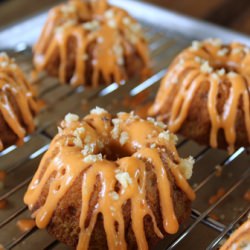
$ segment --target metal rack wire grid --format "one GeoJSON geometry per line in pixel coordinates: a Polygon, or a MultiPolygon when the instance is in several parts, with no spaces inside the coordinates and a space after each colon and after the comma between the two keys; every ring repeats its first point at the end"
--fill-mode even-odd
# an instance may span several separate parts
{"type": "MultiPolygon", "coordinates": [[[[140,19],[151,51],[153,71],[152,76],[138,85],[138,79],[134,79],[121,86],[114,84],[104,88],[100,87],[96,89],[85,89],[81,87],[74,89],[67,85],[60,85],[57,79],[49,77],[44,73],[36,83],[39,95],[47,104],[43,111],[37,116],[37,129],[35,133],[25,138],[25,144],[21,147],[17,148],[13,146],[0,153],[0,170],[4,170],[7,174],[4,184],[0,186],[0,201],[8,200],[8,208],[0,210],[0,243],[7,249],[34,249],[34,245],[39,249],[67,249],[67,247],[53,239],[46,231],[35,228],[25,233],[21,232],[16,225],[17,221],[21,218],[29,218],[30,214],[23,202],[23,196],[43,154],[47,149],[51,139],[57,131],[57,124],[69,111],[82,116],[86,115],[90,109],[96,106],[103,107],[113,113],[120,111],[129,111],[134,108],[127,103],[136,104],[137,109],[143,108],[154,99],[160,80],[163,76],[168,65],[177,53],[190,44],[191,40],[220,34],[222,39],[229,40],[235,38],[242,41],[247,41],[245,37],[222,29],[187,18],[140,3],[132,1],[128,5],[122,0],[119,4],[133,12],[136,8],[140,7],[140,11],[134,14],[140,19]],[[145,11],[149,13],[154,12],[154,16],[161,16],[171,24],[163,28],[152,21],[152,17],[145,15],[145,11]],[[180,29],[180,22],[185,27],[188,23],[193,25],[190,33],[180,29]],[[207,34],[195,34],[194,30],[199,27],[207,30],[207,34]],[[178,23],[178,27],[174,30],[170,27],[174,20],[178,23]]],[[[230,155],[225,152],[198,145],[194,142],[180,137],[177,147],[179,152],[182,157],[193,155],[196,161],[191,182],[197,194],[197,198],[193,205],[191,217],[176,235],[170,235],[160,243],[157,249],[216,249],[236,226],[240,222],[244,220],[250,211],[250,203],[242,198],[250,185],[250,159],[245,148],[238,149],[234,154],[230,155]],[[224,190],[223,194],[215,203],[209,204],[209,198],[222,188],[224,190]],[[218,165],[220,170],[218,175],[218,165]]],[[[26,37],[27,43],[19,43],[10,51],[17,50],[14,54],[18,63],[27,75],[32,68],[32,55],[29,47],[33,40],[26,37]]],[[[0,33],[0,47],[3,36],[4,37],[20,30],[14,27],[11,32],[5,31],[0,33]]],[[[36,19],[42,26],[43,15],[36,19]]]]}

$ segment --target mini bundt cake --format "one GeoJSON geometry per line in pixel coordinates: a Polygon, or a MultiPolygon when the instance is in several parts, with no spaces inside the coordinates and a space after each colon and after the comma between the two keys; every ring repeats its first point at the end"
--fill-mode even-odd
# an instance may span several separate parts
{"type": "Polygon", "coordinates": [[[159,240],[167,234],[173,234],[177,232],[180,224],[189,216],[191,202],[196,196],[186,180],[192,175],[193,158],[181,159],[178,155],[175,146],[176,137],[162,128],[162,124],[152,119],[148,120],[143,120],[131,113],[119,113],[114,117],[103,109],[97,108],[80,121],[77,115],[68,114],[59,128],[59,132],[53,140],[48,151],[43,158],[39,167],[25,195],[24,200],[31,210],[39,228],[45,228],[59,240],[77,249],[152,249],[159,240]]]}
{"type": "Polygon", "coordinates": [[[215,148],[227,148],[229,152],[233,152],[237,148],[244,146],[249,146],[250,138],[250,105],[249,98],[250,76],[250,51],[248,47],[238,43],[232,43],[224,46],[219,39],[209,39],[202,42],[194,41],[191,47],[186,49],[178,55],[171,65],[162,82],[154,103],[149,111],[149,115],[157,117],[167,123],[170,131],[176,133],[177,132],[202,144],[210,145],[215,148]]]}
{"type": "Polygon", "coordinates": [[[247,221],[238,228],[230,237],[220,249],[221,250],[249,250],[250,248],[250,219],[247,220],[249,221],[247,221]]]}
{"type": "Polygon", "coordinates": [[[22,71],[15,63],[6,53],[0,53],[0,152],[5,148],[14,144],[21,144],[26,134],[33,132],[34,128],[34,123],[33,119],[38,110],[38,105],[32,89],[30,85],[27,81],[22,71]]]}
{"type": "Polygon", "coordinates": [[[51,10],[41,35],[37,43],[34,48],[34,64],[37,72],[46,71],[51,75],[58,76],[62,83],[69,83],[75,86],[83,85],[88,86],[97,86],[101,84],[121,83],[130,77],[141,74],[142,77],[149,72],[148,68],[149,64],[147,44],[142,34],[141,26],[125,11],[117,7],[109,5],[106,0],[72,0],[67,3],[59,5],[51,10]]]}

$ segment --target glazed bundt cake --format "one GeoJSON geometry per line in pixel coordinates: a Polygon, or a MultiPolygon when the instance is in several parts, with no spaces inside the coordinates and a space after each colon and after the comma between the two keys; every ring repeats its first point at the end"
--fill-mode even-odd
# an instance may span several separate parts
{"type": "Polygon", "coordinates": [[[219,39],[209,39],[202,42],[194,41],[191,47],[187,48],[176,57],[163,80],[154,103],[148,113],[167,123],[170,131],[175,133],[177,132],[202,144],[209,144],[215,148],[227,148],[231,153],[236,148],[243,146],[249,146],[250,138],[250,105],[249,98],[250,76],[250,51],[248,47],[238,43],[232,43],[224,46],[219,39]]]}
{"type": "Polygon", "coordinates": [[[18,144],[22,143],[24,138],[27,133],[33,132],[34,128],[34,123],[33,118],[38,110],[38,106],[33,92],[30,85],[27,81],[22,71],[11,58],[10,59],[6,53],[0,53],[0,151],[9,146],[14,144],[18,144]]]}
{"type": "Polygon", "coordinates": [[[178,231],[179,225],[190,215],[190,203],[196,197],[186,179],[191,177],[193,158],[181,159],[178,154],[175,147],[176,136],[163,129],[163,124],[152,119],[148,120],[143,120],[131,113],[119,113],[114,117],[103,109],[97,108],[80,121],[77,115],[70,114],[66,116],[42,161],[25,195],[24,201],[32,212],[39,228],[45,228],[59,240],[77,249],[152,249],[161,238],[167,234],[173,234],[178,231]]]}
{"type": "Polygon", "coordinates": [[[221,250],[249,250],[250,248],[250,219],[247,220],[249,221],[247,221],[238,228],[230,237],[220,249],[221,250]]]}
{"type": "Polygon", "coordinates": [[[46,71],[51,75],[58,76],[62,83],[69,83],[75,86],[81,85],[90,86],[97,86],[100,84],[120,83],[136,74],[142,76],[147,75],[149,63],[147,45],[142,33],[140,25],[125,11],[117,7],[109,5],[106,0],[72,0],[67,3],[59,5],[51,10],[41,35],[37,43],[34,47],[34,64],[37,72],[46,71]]]}

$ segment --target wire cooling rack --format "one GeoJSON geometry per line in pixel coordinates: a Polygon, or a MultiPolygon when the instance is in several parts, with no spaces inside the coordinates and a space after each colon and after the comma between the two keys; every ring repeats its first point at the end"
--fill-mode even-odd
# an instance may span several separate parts
{"type": "MultiPolygon", "coordinates": [[[[12,146],[0,153],[0,170],[4,170],[7,175],[4,183],[0,183],[0,200],[8,200],[8,208],[0,210],[0,243],[7,249],[55,249],[67,249],[67,247],[50,237],[45,230],[34,228],[30,231],[24,233],[19,230],[16,224],[19,219],[29,218],[30,214],[23,202],[23,196],[44,152],[48,149],[48,145],[57,131],[57,123],[69,112],[83,116],[96,106],[104,107],[113,113],[134,109],[141,110],[153,101],[161,79],[165,73],[167,67],[176,54],[189,45],[192,40],[213,37],[219,37],[226,41],[237,40],[249,44],[248,38],[242,35],[166,11],[140,2],[120,0],[118,4],[127,9],[141,21],[151,51],[153,71],[152,76],[145,81],[138,84],[138,79],[133,79],[120,87],[115,83],[107,87],[101,87],[94,89],[85,89],[81,87],[74,89],[67,85],[60,85],[57,79],[49,77],[44,73],[35,84],[38,90],[39,97],[46,102],[46,106],[37,117],[37,129],[35,133],[26,137],[24,145],[18,148],[12,146]]],[[[246,149],[241,148],[231,155],[224,151],[212,149],[208,147],[198,145],[194,142],[180,137],[177,147],[181,157],[194,156],[196,161],[191,182],[198,197],[192,207],[192,216],[181,229],[178,234],[169,236],[160,243],[157,249],[216,249],[237,225],[245,219],[250,211],[250,202],[244,199],[244,195],[250,187],[250,158],[246,149]],[[222,192],[217,199],[211,200],[218,191],[222,192]]],[[[46,14],[42,14],[0,32],[0,50],[4,49],[16,56],[17,62],[28,75],[32,68],[32,56],[30,47],[38,35],[38,28],[43,24],[46,14]],[[30,30],[31,21],[34,28],[30,30]],[[25,29],[30,31],[25,33],[25,29]],[[9,42],[5,41],[12,38],[9,42]]]]}

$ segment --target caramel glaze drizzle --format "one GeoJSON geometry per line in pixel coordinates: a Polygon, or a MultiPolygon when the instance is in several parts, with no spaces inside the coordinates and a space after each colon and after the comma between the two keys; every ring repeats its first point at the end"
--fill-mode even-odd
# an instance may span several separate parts
{"type": "Polygon", "coordinates": [[[223,45],[217,40],[210,39],[203,42],[195,42],[192,47],[188,48],[178,55],[170,67],[169,71],[163,79],[155,101],[149,112],[150,115],[163,115],[167,108],[166,105],[167,100],[174,92],[174,100],[170,109],[169,128],[170,131],[175,133],[179,130],[187,118],[192,101],[195,97],[196,92],[203,83],[209,82],[210,86],[208,94],[208,99],[207,106],[211,123],[210,144],[213,147],[217,147],[217,137],[219,129],[223,129],[228,146],[229,152],[233,152],[236,139],[235,122],[236,124],[237,111],[242,98],[245,123],[248,139],[250,143],[250,110],[249,93],[250,71],[249,62],[250,64],[250,52],[248,48],[241,44],[237,43],[233,43],[229,45],[223,45]],[[220,114],[217,108],[218,92],[221,85],[225,88],[229,88],[229,95],[223,107],[223,110],[220,114]],[[230,83],[230,87],[226,87],[226,83],[230,83]]]}
{"type": "Polygon", "coordinates": [[[192,201],[196,196],[176,163],[180,161],[177,151],[173,142],[167,142],[157,137],[164,129],[148,121],[143,120],[133,114],[119,113],[117,118],[119,125],[114,126],[111,122],[112,116],[106,111],[100,114],[90,114],[81,121],[74,121],[69,124],[63,120],[61,132],[53,140],[48,151],[43,158],[23,200],[32,210],[36,204],[47,181],[54,172],[57,176],[50,182],[49,191],[44,204],[34,212],[38,228],[45,228],[49,223],[58,204],[78,176],[83,172],[82,191],[82,204],[79,225],[81,229],[77,249],[88,249],[90,238],[96,223],[98,214],[102,214],[109,249],[127,249],[124,228],[124,220],[121,207],[129,200],[131,201],[131,215],[133,231],[138,245],[138,249],[148,249],[143,222],[143,218],[147,215],[151,215],[156,235],[161,238],[163,234],[158,227],[153,213],[146,199],[146,169],[145,160],[151,160],[157,180],[164,228],[166,232],[171,234],[176,233],[179,227],[175,213],[170,182],[160,155],[162,146],[171,152],[174,159],[167,157],[167,164],[173,175],[177,185],[187,196],[192,201]],[[84,161],[89,157],[93,157],[108,149],[112,145],[132,154],[128,157],[123,157],[115,161],[110,161],[104,158],[95,159],[91,162],[84,161]],[[102,188],[100,192],[98,203],[93,212],[88,226],[84,227],[88,212],[91,195],[94,189],[97,176],[101,177],[102,188]],[[116,173],[124,173],[129,176],[126,186],[121,185],[120,190],[116,192],[115,187],[117,183],[116,173]],[[89,145],[94,145],[91,155],[87,153],[84,157],[82,151],[87,141],[89,145]],[[129,137],[123,146],[119,145],[119,136],[125,133],[129,137]],[[78,147],[71,143],[77,133],[83,144],[78,147]],[[75,132],[81,128],[82,134],[75,132]],[[119,224],[116,232],[115,222],[119,224]],[[154,148],[149,146],[156,143],[154,148]],[[119,135],[114,132],[119,130],[119,135]],[[55,157],[53,152],[58,152],[55,157]]]}
{"type": "Polygon", "coordinates": [[[226,242],[220,249],[221,250],[228,250],[232,249],[237,250],[245,250],[249,249],[250,243],[250,219],[247,221],[238,228],[230,237],[226,242]]]}
{"type": "Polygon", "coordinates": [[[90,83],[86,82],[86,75],[90,73],[85,71],[87,66],[91,62],[93,69],[91,85],[98,86],[100,79],[104,80],[107,85],[113,82],[120,83],[127,78],[126,66],[128,56],[132,53],[142,62],[143,66],[142,75],[147,71],[149,63],[148,53],[148,49],[139,24],[123,10],[108,4],[105,0],[91,1],[72,0],[65,4],[55,7],[49,12],[49,16],[39,39],[34,48],[34,62],[37,72],[45,70],[53,60],[58,50],[60,60],[58,67],[58,75],[62,83],[67,83],[67,68],[70,58],[74,57],[74,72],[70,79],[70,84],[77,86],[82,84],[85,85],[90,83]],[[70,41],[73,37],[76,41],[75,56],[70,52],[68,48],[70,41]],[[92,45],[93,51],[89,51],[92,45]]]}
{"type": "MultiPolygon", "coordinates": [[[[34,128],[33,115],[38,112],[38,105],[34,97],[34,92],[29,84],[20,68],[16,65],[12,59],[8,57],[6,53],[1,53],[0,56],[0,111],[2,116],[6,123],[13,132],[18,138],[17,144],[21,144],[27,132],[29,133],[33,132],[34,128]],[[16,112],[13,103],[13,97],[18,107],[19,108],[22,121],[16,112]]],[[[0,139],[0,151],[4,149],[4,142],[0,139]]]]}

